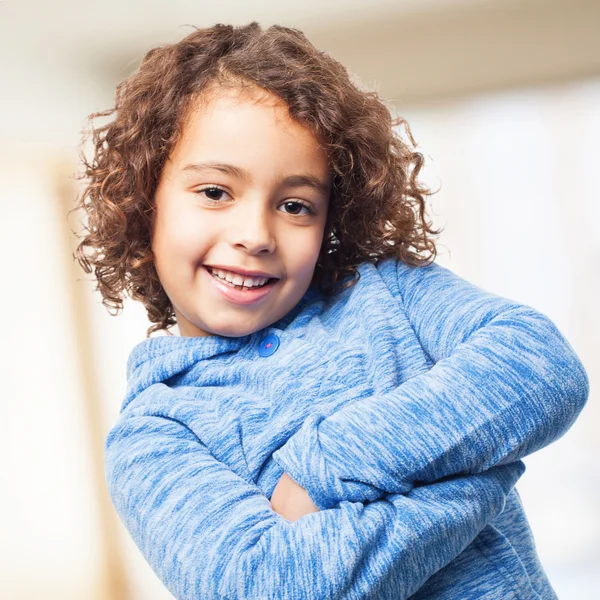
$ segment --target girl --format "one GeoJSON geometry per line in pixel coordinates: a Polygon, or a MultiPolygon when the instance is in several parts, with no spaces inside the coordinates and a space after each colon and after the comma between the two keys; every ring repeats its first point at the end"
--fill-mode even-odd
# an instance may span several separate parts
{"type": "Polygon", "coordinates": [[[243,27],[217,25],[148,52],[137,72],[118,85],[115,108],[90,117],[116,115],[112,122],[92,130],[95,154],[83,173],[90,180],[79,199],[89,224],[75,255],[87,272],[94,270],[106,306],[121,310],[124,292],[144,303],[153,326],[128,357],[126,394],[118,421],[106,437],[106,481],[116,510],[149,564],[177,599],[506,599],[556,599],[539,559],[515,484],[526,469],[521,459],[563,436],[588,400],[588,376],[573,349],[548,318],[532,308],[486,292],[435,263],[434,231],[424,215],[426,190],[417,179],[423,162],[409,133],[404,141],[392,128],[398,125],[376,93],[359,90],[342,65],[313,47],[299,31],[278,26],[264,30],[255,22],[243,27]],[[176,322],[180,337],[167,331],[176,322]],[[149,337],[161,329],[167,336],[149,337]]]}

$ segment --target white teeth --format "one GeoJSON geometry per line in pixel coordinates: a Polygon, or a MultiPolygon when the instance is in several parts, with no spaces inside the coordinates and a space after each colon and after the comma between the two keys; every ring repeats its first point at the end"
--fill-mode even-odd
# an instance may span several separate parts
{"type": "Polygon", "coordinates": [[[254,278],[250,277],[243,277],[239,274],[219,269],[214,269],[210,268],[211,272],[218,277],[236,285],[248,287],[253,287],[260,286],[267,282],[269,278],[259,277],[254,278]]]}

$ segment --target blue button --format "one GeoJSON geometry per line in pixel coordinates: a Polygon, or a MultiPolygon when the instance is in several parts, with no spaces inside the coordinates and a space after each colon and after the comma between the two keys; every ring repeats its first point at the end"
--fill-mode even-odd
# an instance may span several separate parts
{"type": "Polygon", "coordinates": [[[278,348],[280,344],[279,336],[271,333],[266,336],[260,343],[258,352],[260,356],[265,357],[272,355],[278,348]]]}

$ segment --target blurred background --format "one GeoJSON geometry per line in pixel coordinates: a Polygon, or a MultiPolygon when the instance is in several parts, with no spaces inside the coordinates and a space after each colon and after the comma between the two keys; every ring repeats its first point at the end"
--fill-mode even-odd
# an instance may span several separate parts
{"type": "Polygon", "coordinates": [[[600,395],[600,0],[367,0],[283,2],[279,0],[196,2],[190,0],[105,2],[0,0],[0,166],[2,311],[7,317],[2,343],[2,407],[1,550],[0,597],[4,599],[155,600],[171,598],[129,538],[110,503],[103,476],[103,439],[116,419],[125,389],[125,364],[131,348],[144,338],[148,324],[143,307],[130,301],[121,316],[109,316],[92,281],[73,260],[77,215],[67,218],[80,185],[73,177],[80,169],[77,150],[87,114],[112,107],[116,84],[136,69],[144,53],[153,46],[179,40],[197,27],[256,20],[266,27],[275,23],[302,29],[313,43],[345,64],[363,86],[379,91],[394,113],[406,117],[426,159],[425,181],[440,191],[431,198],[431,214],[436,225],[446,227],[440,239],[438,262],[487,290],[526,303],[551,317],[579,354],[590,376],[591,398],[575,425],[557,442],[525,459],[527,471],[518,485],[536,540],[539,556],[561,600],[597,599],[600,588],[600,478],[599,459],[600,395]]]}

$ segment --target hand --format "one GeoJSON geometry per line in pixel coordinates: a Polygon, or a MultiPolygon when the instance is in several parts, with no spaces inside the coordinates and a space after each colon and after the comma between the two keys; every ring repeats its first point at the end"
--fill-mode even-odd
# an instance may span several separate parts
{"type": "Polygon", "coordinates": [[[320,511],[313,502],[305,489],[293,480],[285,471],[276,485],[271,498],[271,503],[273,510],[285,518],[291,521],[295,521],[304,515],[320,511]]]}

